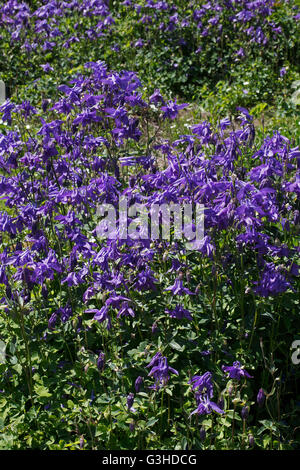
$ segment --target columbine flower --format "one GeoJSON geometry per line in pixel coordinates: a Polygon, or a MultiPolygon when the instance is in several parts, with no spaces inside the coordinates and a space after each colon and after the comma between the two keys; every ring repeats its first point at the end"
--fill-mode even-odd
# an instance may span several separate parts
{"type": "Polygon", "coordinates": [[[111,320],[108,314],[109,308],[109,306],[104,305],[100,310],[98,309],[89,309],[85,310],[85,313],[94,313],[94,315],[93,319],[101,323],[107,320],[107,329],[110,329],[111,327],[111,320]]]}
{"type": "Polygon", "coordinates": [[[152,367],[151,371],[149,372],[148,376],[153,376],[155,379],[155,384],[149,388],[157,390],[162,386],[165,386],[169,379],[170,378],[169,373],[171,372],[177,375],[179,375],[178,371],[174,369],[168,365],[167,358],[162,356],[160,352],[154,356],[150,362],[147,367],[152,367]]]}
{"type": "Polygon", "coordinates": [[[164,106],[162,106],[161,110],[164,112],[163,117],[163,119],[169,118],[170,119],[175,119],[178,113],[178,111],[189,105],[185,103],[178,105],[176,102],[176,100],[174,101],[169,100],[167,104],[164,106]]]}
{"type": "Polygon", "coordinates": [[[48,322],[48,328],[52,330],[54,329],[57,321],[57,314],[55,311],[51,316],[48,322]]]}
{"type": "Polygon", "coordinates": [[[212,375],[210,372],[207,372],[201,376],[197,376],[197,375],[193,376],[192,379],[189,380],[188,384],[193,384],[192,388],[193,390],[197,388],[198,388],[198,393],[206,392],[209,398],[212,398],[213,394],[213,385],[211,381],[212,375]]]}
{"type": "Polygon", "coordinates": [[[229,373],[229,378],[240,380],[241,377],[254,378],[241,366],[240,362],[237,361],[233,363],[233,366],[222,366],[222,370],[229,373]]]}
{"type": "Polygon", "coordinates": [[[117,315],[117,319],[118,318],[122,316],[129,316],[134,317],[135,315],[135,314],[132,308],[130,307],[128,302],[123,302],[121,308],[118,313],[117,315]]]}
{"type": "Polygon", "coordinates": [[[198,398],[198,406],[191,414],[191,415],[196,414],[204,415],[209,414],[213,411],[214,411],[219,414],[224,414],[224,411],[219,408],[217,404],[211,401],[207,395],[204,395],[198,398]]]}
{"type": "Polygon", "coordinates": [[[47,63],[45,64],[41,64],[41,68],[42,68],[44,72],[48,73],[49,72],[53,72],[54,70],[55,69],[51,66],[49,65],[51,64],[47,63]]]}
{"type": "Polygon", "coordinates": [[[171,286],[165,289],[165,291],[171,291],[173,295],[182,295],[186,294],[193,295],[193,293],[188,289],[183,287],[183,285],[182,280],[178,279],[176,279],[174,285],[171,286]]]}
{"type": "Polygon", "coordinates": [[[166,309],[166,313],[168,313],[169,314],[171,318],[184,319],[184,318],[189,320],[192,321],[192,317],[190,312],[182,307],[181,305],[177,305],[174,310],[172,310],[166,309]]]}
{"type": "Polygon", "coordinates": [[[156,106],[160,101],[163,105],[164,104],[164,100],[158,89],[157,88],[151,96],[150,95],[149,101],[150,103],[154,103],[156,106]]]}

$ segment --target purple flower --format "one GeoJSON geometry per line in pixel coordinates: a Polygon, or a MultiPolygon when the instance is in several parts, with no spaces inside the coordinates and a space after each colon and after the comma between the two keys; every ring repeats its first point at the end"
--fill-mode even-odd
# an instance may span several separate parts
{"type": "Polygon", "coordinates": [[[180,319],[180,320],[185,319],[192,321],[192,317],[190,312],[182,307],[181,305],[177,305],[173,310],[166,309],[166,313],[168,313],[172,319],[173,318],[180,319]]]}
{"type": "Polygon", "coordinates": [[[280,70],[280,77],[284,77],[282,76],[286,75],[287,71],[288,70],[284,67],[283,66],[280,70]]]}
{"type": "Polygon", "coordinates": [[[252,122],[253,118],[248,111],[248,110],[242,107],[237,107],[237,110],[240,111],[241,114],[240,115],[238,118],[241,120],[241,124],[242,126],[248,124],[252,122]]]}
{"type": "Polygon", "coordinates": [[[172,292],[173,295],[184,295],[186,294],[191,295],[195,295],[187,288],[185,288],[184,289],[182,280],[177,278],[175,281],[175,283],[171,286],[165,289],[165,291],[169,291],[172,292]]]}
{"type": "Polygon", "coordinates": [[[150,95],[149,101],[150,103],[154,103],[156,106],[159,102],[163,104],[164,104],[164,100],[159,90],[157,88],[151,96],[150,95]]]}
{"type": "Polygon", "coordinates": [[[98,309],[89,309],[85,310],[85,313],[94,313],[94,315],[93,319],[99,322],[100,323],[104,322],[106,320],[108,321],[107,328],[108,329],[112,328],[111,327],[111,322],[110,318],[108,314],[109,308],[109,306],[105,305],[100,310],[98,309]]]}
{"type": "Polygon", "coordinates": [[[178,111],[189,105],[185,103],[178,105],[176,101],[177,100],[173,101],[169,100],[167,104],[164,106],[162,106],[161,110],[164,112],[163,117],[164,119],[168,118],[170,119],[174,119],[177,117],[178,113],[178,111]]]}
{"type": "Polygon", "coordinates": [[[251,434],[248,435],[248,440],[250,447],[253,447],[255,442],[254,439],[253,435],[251,434]]]}
{"type": "Polygon", "coordinates": [[[121,308],[118,313],[117,315],[117,319],[118,318],[122,316],[128,316],[135,317],[135,314],[132,308],[130,307],[128,302],[123,302],[121,308]]]}
{"type": "Polygon", "coordinates": [[[151,371],[149,372],[148,376],[153,376],[155,380],[155,384],[149,388],[157,390],[162,386],[165,386],[170,378],[169,374],[172,373],[179,375],[178,371],[169,366],[168,363],[167,358],[162,356],[160,352],[155,355],[147,366],[148,367],[152,367],[151,371]]]}
{"type": "Polygon", "coordinates": [[[48,328],[51,330],[53,330],[55,327],[57,320],[57,314],[55,311],[51,316],[48,322],[48,328]]]}
{"type": "Polygon", "coordinates": [[[54,70],[52,66],[51,67],[49,63],[45,63],[47,64],[41,64],[41,68],[47,73],[49,72],[53,72],[54,70]]]}
{"type": "Polygon", "coordinates": [[[203,376],[198,376],[196,375],[191,378],[188,383],[193,384],[192,388],[193,390],[197,388],[199,393],[201,393],[205,392],[208,396],[210,398],[212,398],[213,394],[213,385],[211,380],[212,376],[211,372],[207,372],[202,375],[203,376]]]}
{"type": "Polygon", "coordinates": [[[0,106],[0,112],[3,113],[2,118],[3,121],[7,121],[10,126],[11,123],[11,116],[12,112],[16,110],[16,105],[8,99],[0,106]]]}
{"type": "Polygon", "coordinates": [[[233,366],[222,366],[222,370],[229,373],[229,378],[240,380],[241,377],[252,378],[254,378],[242,367],[241,366],[240,362],[236,361],[233,364],[233,366]]]}
{"type": "Polygon", "coordinates": [[[198,404],[197,408],[191,413],[191,415],[195,414],[206,415],[212,413],[213,411],[219,414],[224,414],[224,411],[219,408],[217,404],[211,401],[207,395],[202,395],[204,396],[199,397],[198,404]]]}
{"type": "Polygon", "coordinates": [[[280,271],[273,263],[266,263],[264,270],[262,274],[259,282],[253,282],[257,286],[253,289],[254,292],[262,297],[274,296],[284,292],[288,289],[292,287],[290,283],[286,278],[280,271]]]}

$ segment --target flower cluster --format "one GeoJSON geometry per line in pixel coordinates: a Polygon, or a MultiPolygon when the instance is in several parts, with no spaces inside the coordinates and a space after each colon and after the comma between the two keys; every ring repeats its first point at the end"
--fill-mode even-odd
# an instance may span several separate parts
{"type": "MultiPolygon", "coordinates": [[[[265,57],[265,64],[270,58],[270,50],[276,52],[281,46],[288,27],[283,19],[288,8],[289,25],[293,26],[299,19],[299,11],[293,11],[288,1],[286,7],[275,0],[240,1],[228,0],[218,0],[203,2],[192,0],[187,4],[175,4],[171,1],[149,1],[138,3],[127,0],[120,2],[110,2],[106,0],[75,0],[64,2],[49,0],[41,3],[11,0],[0,5],[0,35],[20,56],[19,66],[25,61],[28,66],[24,76],[32,75],[39,80],[41,70],[46,74],[54,74],[62,59],[70,64],[70,68],[78,65],[78,55],[89,53],[90,60],[103,59],[112,61],[112,67],[119,63],[119,58],[127,58],[129,46],[139,59],[144,56],[144,50],[148,48],[153,54],[164,45],[169,54],[163,48],[161,52],[162,58],[158,71],[176,72],[181,69],[182,54],[189,57],[190,66],[185,70],[185,82],[192,82],[199,86],[198,71],[210,80],[228,73],[232,65],[243,62],[258,54],[265,57]],[[119,22],[120,18],[134,23],[130,30],[128,43],[121,43],[119,22]],[[50,63],[44,61],[45,54],[50,63]],[[211,66],[207,66],[208,60],[211,66]]],[[[165,116],[174,118],[179,105],[173,103],[165,105],[165,116]]],[[[9,67],[7,73],[13,82],[24,82],[23,76],[14,77],[9,67]]],[[[288,70],[276,63],[278,76],[283,77],[288,70]]],[[[10,66],[11,57],[7,55],[8,61],[10,66]]]]}
{"type": "MultiPolygon", "coordinates": [[[[110,73],[103,62],[86,64],[87,74],[73,80],[72,86],[62,85],[58,87],[61,97],[49,110],[49,119],[40,118],[41,126],[35,138],[24,127],[2,134],[0,142],[0,164],[4,172],[0,179],[0,193],[9,211],[0,212],[0,230],[7,241],[1,255],[1,281],[6,287],[6,301],[14,302],[16,292],[29,302],[30,294],[39,285],[45,298],[58,279],[67,298],[67,303],[52,310],[48,328],[54,328],[60,319],[63,323],[77,313],[69,290],[79,291],[87,314],[93,313],[95,320],[111,327],[111,312],[116,309],[118,317],[135,317],[136,312],[129,290],[171,294],[177,303],[173,306],[168,303],[166,311],[171,318],[192,318],[188,310],[179,302],[179,298],[196,298],[199,291],[183,281],[180,270],[185,271],[186,266],[178,256],[178,250],[185,247],[181,242],[165,241],[165,249],[172,263],[163,284],[156,279],[154,266],[161,252],[159,239],[150,245],[149,237],[123,240],[111,239],[101,242],[97,239],[95,217],[98,204],[108,203],[118,207],[119,199],[126,196],[130,203],[142,202],[147,206],[165,203],[202,203],[205,207],[205,237],[195,245],[195,251],[212,263],[216,262],[216,250],[220,253],[219,245],[224,230],[231,233],[232,244],[223,245],[219,268],[231,286],[230,265],[238,262],[237,253],[242,254],[248,270],[248,289],[258,296],[266,297],[293,291],[293,282],[300,273],[297,261],[299,250],[292,237],[286,238],[285,233],[293,234],[299,215],[295,201],[300,190],[298,162],[300,151],[278,132],[266,137],[260,148],[253,149],[254,130],[252,120],[247,110],[240,108],[241,129],[228,131],[229,121],[221,121],[218,133],[205,121],[193,126],[190,134],[182,135],[174,143],[166,142],[145,147],[144,159],[136,159],[134,152],[129,165],[134,167],[134,174],[128,179],[121,172],[119,160],[127,167],[121,156],[128,146],[140,146],[142,133],[138,124],[151,110],[151,104],[143,99],[139,90],[140,82],[133,72],[110,73]],[[105,302],[99,307],[92,301],[104,289],[107,293],[105,302]],[[168,165],[162,170],[157,163],[163,154],[168,165]],[[243,154],[250,155],[246,163],[243,154]],[[253,264],[253,251],[257,260],[253,264]]],[[[0,107],[3,120],[11,123],[21,116],[25,123],[37,118],[41,113],[28,102],[17,104],[9,100],[0,107]]],[[[161,96],[156,113],[158,121],[167,119],[163,110],[165,101],[161,96]]]]}

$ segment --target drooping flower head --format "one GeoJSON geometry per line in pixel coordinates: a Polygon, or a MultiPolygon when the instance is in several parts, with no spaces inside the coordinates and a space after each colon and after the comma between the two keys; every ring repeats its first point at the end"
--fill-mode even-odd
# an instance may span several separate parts
{"type": "Polygon", "coordinates": [[[148,376],[153,376],[155,380],[155,384],[149,388],[156,390],[166,385],[170,378],[170,372],[179,375],[178,371],[169,366],[168,363],[167,358],[162,356],[160,352],[154,356],[150,362],[147,367],[152,367],[151,371],[149,372],[148,376]]]}
{"type": "Polygon", "coordinates": [[[191,415],[196,414],[204,415],[211,414],[213,411],[219,414],[224,414],[224,412],[216,403],[212,402],[208,396],[206,395],[202,395],[204,396],[199,397],[198,405],[196,409],[191,413],[191,415]]]}
{"type": "Polygon", "coordinates": [[[198,389],[198,393],[207,393],[208,397],[212,399],[213,393],[213,384],[211,380],[212,376],[211,372],[207,372],[200,376],[196,375],[192,377],[193,378],[189,380],[188,384],[193,384],[192,389],[198,389]]]}
{"type": "Polygon", "coordinates": [[[235,361],[232,366],[222,366],[222,370],[225,372],[228,372],[230,378],[238,380],[240,380],[241,377],[250,378],[254,378],[241,366],[240,362],[236,361],[235,361]]]}

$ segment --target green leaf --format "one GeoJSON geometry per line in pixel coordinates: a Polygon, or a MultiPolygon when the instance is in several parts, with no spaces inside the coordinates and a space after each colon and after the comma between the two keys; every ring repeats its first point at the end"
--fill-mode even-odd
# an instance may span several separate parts
{"type": "Polygon", "coordinates": [[[148,421],[146,425],[146,427],[152,427],[157,421],[158,423],[158,418],[152,417],[148,420],[148,421]]]}
{"type": "Polygon", "coordinates": [[[185,347],[183,344],[182,346],[178,344],[178,343],[173,340],[173,341],[170,342],[170,344],[171,348],[181,352],[184,351],[185,347]]]}
{"type": "Polygon", "coordinates": [[[49,391],[44,385],[40,385],[36,384],[34,388],[34,390],[38,396],[47,398],[52,396],[52,395],[49,391]]]}

